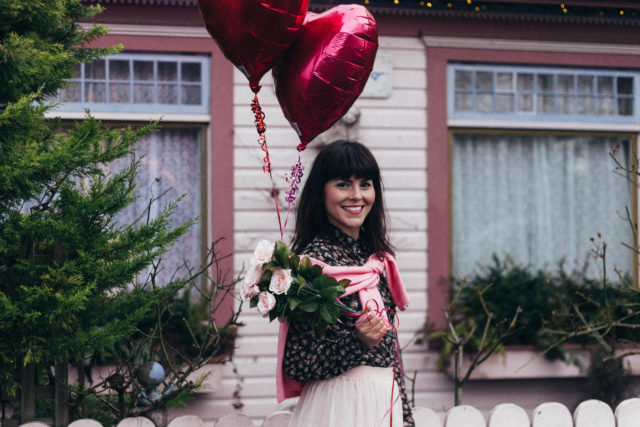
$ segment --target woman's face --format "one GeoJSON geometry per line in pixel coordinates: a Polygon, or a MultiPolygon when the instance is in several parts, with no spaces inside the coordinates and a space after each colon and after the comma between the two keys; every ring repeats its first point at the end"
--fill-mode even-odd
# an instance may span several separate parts
{"type": "Polygon", "coordinates": [[[324,187],[325,206],[329,222],[356,240],[359,236],[359,230],[368,215],[375,200],[376,195],[372,180],[353,177],[346,179],[333,179],[328,181],[324,187]]]}

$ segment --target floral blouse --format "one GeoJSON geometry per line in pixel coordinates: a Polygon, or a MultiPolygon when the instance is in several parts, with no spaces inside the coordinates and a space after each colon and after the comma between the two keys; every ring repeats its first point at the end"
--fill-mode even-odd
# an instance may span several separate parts
{"type": "MultiPolygon", "coordinates": [[[[387,334],[375,348],[367,349],[360,340],[354,325],[357,318],[341,316],[342,322],[329,326],[323,336],[319,336],[305,324],[292,322],[289,327],[283,361],[284,372],[295,381],[304,382],[335,377],[356,366],[365,365],[377,367],[392,367],[396,359],[396,351],[394,339],[387,334]]],[[[303,250],[303,254],[333,266],[349,266],[365,264],[371,254],[361,239],[356,240],[334,227],[331,236],[318,236],[303,250]]],[[[404,426],[414,426],[414,422],[408,402],[404,381],[398,370],[396,377],[402,399],[404,426]]],[[[379,288],[386,308],[396,309],[385,278],[381,276],[379,288]]],[[[357,292],[341,299],[342,302],[358,311],[362,311],[362,306],[357,292]]],[[[393,323],[394,317],[393,313],[387,312],[389,321],[393,323]]]]}

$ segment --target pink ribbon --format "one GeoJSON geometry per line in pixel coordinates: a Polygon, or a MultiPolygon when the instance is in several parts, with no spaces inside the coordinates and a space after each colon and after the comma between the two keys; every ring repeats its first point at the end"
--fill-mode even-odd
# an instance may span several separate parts
{"type": "MultiPolygon", "coordinates": [[[[385,272],[389,289],[395,304],[401,310],[405,310],[410,302],[400,277],[396,262],[391,254],[383,253],[381,256],[373,254],[363,266],[332,266],[312,258],[309,258],[314,265],[321,265],[324,273],[338,280],[348,279],[351,283],[341,297],[345,297],[359,291],[359,297],[363,307],[367,307],[368,301],[375,301],[379,308],[384,307],[382,297],[377,287],[381,273],[385,272]]],[[[278,342],[278,353],[276,378],[278,403],[287,398],[299,396],[304,384],[293,380],[283,372],[283,360],[288,328],[288,321],[280,322],[278,342]]],[[[383,319],[389,323],[384,309],[381,310],[383,319]]]]}

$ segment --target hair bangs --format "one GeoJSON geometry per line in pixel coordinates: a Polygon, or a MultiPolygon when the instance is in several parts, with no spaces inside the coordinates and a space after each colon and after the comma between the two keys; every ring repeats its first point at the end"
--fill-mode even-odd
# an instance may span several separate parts
{"type": "Polygon", "coordinates": [[[335,158],[334,162],[328,162],[326,173],[323,175],[328,179],[348,179],[353,176],[357,178],[366,179],[371,179],[378,182],[380,178],[379,168],[376,161],[368,150],[361,150],[359,146],[353,145],[345,145],[335,158]]]}

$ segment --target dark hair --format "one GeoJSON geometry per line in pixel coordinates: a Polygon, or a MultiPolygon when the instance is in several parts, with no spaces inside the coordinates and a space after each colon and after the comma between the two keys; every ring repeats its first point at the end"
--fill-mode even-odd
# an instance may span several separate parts
{"type": "Polygon", "coordinates": [[[376,196],[372,207],[363,224],[360,235],[373,253],[389,252],[393,255],[393,248],[389,241],[386,226],[386,215],[382,193],[382,185],[379,167],[372,153],[361,143],[353,141],[337,140],[323,148],[316,157],[308,176],[307,180],[301,193],[296,214],[296,223],[292,246],[294,252],[299,253],[318,235],[333,236],[329,231],[332,227],[329,221],[324,202],[324,186],[330,179],[348,179],[354,176],[361,179],[370,179],[373,183],[376,196]]]}

